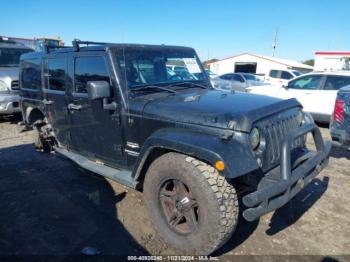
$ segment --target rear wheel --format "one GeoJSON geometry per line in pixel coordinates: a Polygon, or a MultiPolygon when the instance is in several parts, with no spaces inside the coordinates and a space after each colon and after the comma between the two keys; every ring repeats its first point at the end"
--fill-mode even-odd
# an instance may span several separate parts
{"type": "Polygon", "coordinates": [[[218,171],[209,165],[192,157],[176,153],[167,153],[155,160],[151,165],[145,177],[144,188],[145,199],[153,222],[163,239],[171,245],[189,254],[209,254],[220,247],[230,238],[236,227],[238,216],[238,206],[237,195],[234,187],[227,182],[225,178],[219,175],[218,171]]]}

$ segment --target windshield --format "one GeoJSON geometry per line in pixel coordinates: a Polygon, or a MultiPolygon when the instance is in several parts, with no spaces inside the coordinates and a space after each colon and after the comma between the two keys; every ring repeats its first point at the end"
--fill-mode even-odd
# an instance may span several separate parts
{"type": "Polygon", "coordinates": [[[301,74],[301,72],[297,71],[292,71],[295,76],[300,76],[301,74]]]}
{"type": "Polygon", "coordinates": [[[10,48],[0,48],[0,67],[17,67],[19,66],[20,56],[25,53],[32,51],[28,49],[10,48]]]}
{"type": "Polygon", "coordinates": [[[205,73],[202,70],[199,59],[197,57],[194,51],[190,49],[180,48],[156,47],[158,48],[148,47],[138,48],[128,47],[116,51],[116,60],[121,72],[121,76],[126,82],[129,89],[134,89],[138,87],[152,85],[169,85],[184,82],[188,82],[199,83],[206,79],[205,73]]]}

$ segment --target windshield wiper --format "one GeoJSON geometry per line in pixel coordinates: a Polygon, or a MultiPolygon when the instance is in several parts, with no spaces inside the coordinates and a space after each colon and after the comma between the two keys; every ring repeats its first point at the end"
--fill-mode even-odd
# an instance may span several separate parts
{"type": "Polygon", "coordinates": [[[204,85],[192,82],[185,81],[183,82],[179,82],[168,85],[167,87],[182,86],[183,84],[186,88],[195,87],[199,87],[203,89],[208,89],[208,87],[204,85]]]}
{"type": "Polygon", "coordinates": [[[20,65],[16,64],[0,64],[0,67],[17,67],[20,65]]]}
{"type": "Polygon", "coordinates": [[[148,85],[144,86],[136,88],[130,89],[131,92],[139,91],[143,91],[151,89],[156,89],[169,92],[172,93],[178,93],[175,90],[169,89],[165,87],[154,85],[148,85]]]}

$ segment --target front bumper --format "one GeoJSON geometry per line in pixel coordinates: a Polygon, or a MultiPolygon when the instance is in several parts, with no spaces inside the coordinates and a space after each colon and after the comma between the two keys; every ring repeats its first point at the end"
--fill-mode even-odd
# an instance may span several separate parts
{"type": "Polygon", "coordinates": [[[257,190],[243,197],[243,204],[248,207],[243,213],[243,216],[246,220],[251,221],[258,219],[262,215],[279,208],[285,204],[306,186],[327,164],[331,147],[331,143],[329,142],[324,143],[319,128],[313,123],[303,125],[287,136],[281,149],[281,156],[280,165],[266,174],[259,184],[257,190]],[[308,133],[312,133],[316,148],[316,152],[309,151],[296,159],[293,163],[291,155],[293,140],[308,133]]]}
{"type": "Polygon", "coordinates": [[[20,113],[21,111],[20,103],[17,101],[13,101],[15,102],[0,102],[0,115],[7,115],[16,113],[20,113]]]}

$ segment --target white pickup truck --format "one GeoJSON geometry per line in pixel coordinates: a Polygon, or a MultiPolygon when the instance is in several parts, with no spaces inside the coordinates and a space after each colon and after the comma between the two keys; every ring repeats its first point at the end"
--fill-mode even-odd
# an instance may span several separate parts
{"type": "Polygon", "coordinates": [[[268,86],[258,86],[250,87],[246,90],[251,93],[265,95],[284,99],[295,98],[303,105],[305,111],[311,113],[316,121],[325,123],[329,123],[332,115],[338,90],[343,87],[350,84],[350,71],[342,71],[340,72],[314,72],[303,75],[293,79],[284,86],[281,87],[272,85],[268,86]]]}
{"type": "Polygon", "coordinates": [[[286,85],[288,82],[290,80],[301,75],[301,72],[300,72],[296,70],[277,70],[271,69],[273,70],[270,70],[267,76],[266,75],[264,81],[267,83],[274,85],[283,86],[281,85],[286,85]]]}
{"type": "Polygon", "coordinates": [[[21,114],[20,102],[20,98],[17,94],[19,86],[18,78],[19,74],[19,63],[21,54],[32,52],[33,50],[23,45],[4,39],[0,37],[0,117],[4,115],[21,114]]]}

